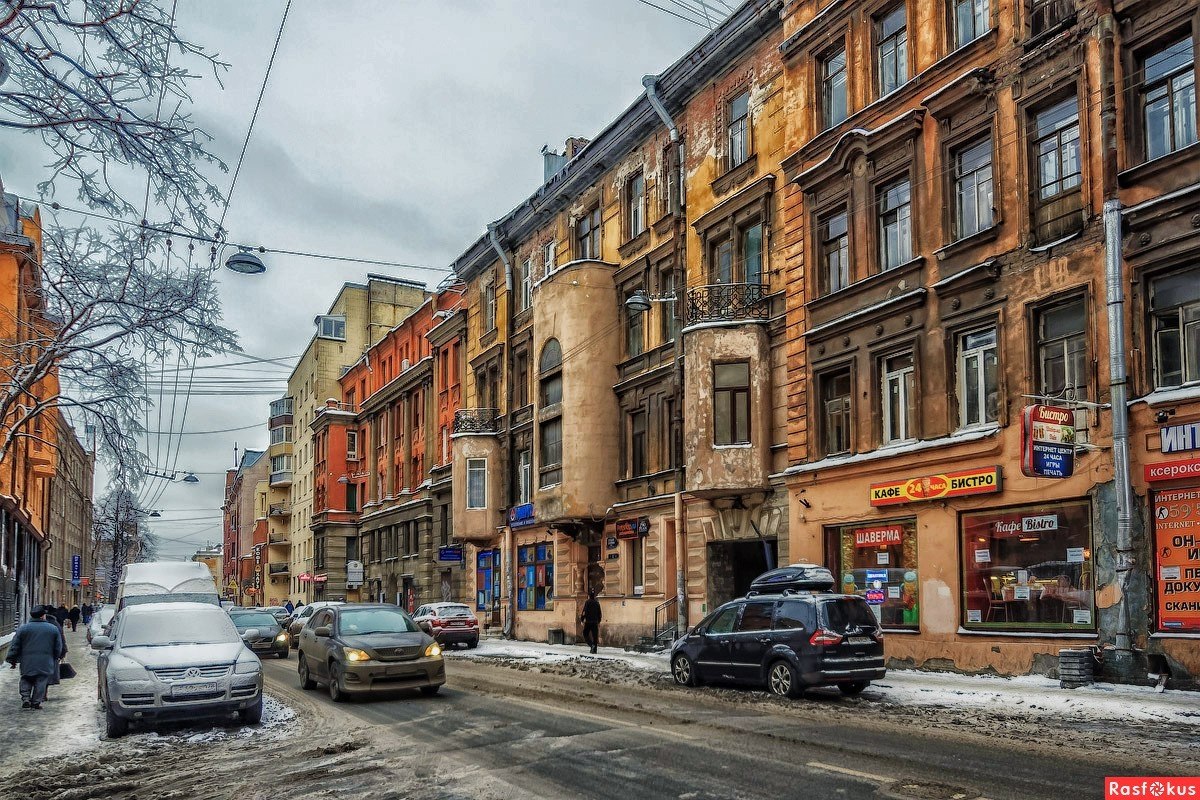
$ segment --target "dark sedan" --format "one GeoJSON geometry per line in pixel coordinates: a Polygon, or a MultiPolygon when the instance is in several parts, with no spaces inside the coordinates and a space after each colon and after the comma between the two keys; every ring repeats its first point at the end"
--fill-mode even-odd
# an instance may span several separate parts
{"type": "Polygon", "coordinates": [[[233,611],[230,616],[239,634],[243,634],[250,629],[258,629],[259,635],[252,641],[246,641],[246,646],[261,657],[272,655],[285,659],[290,656],[290,645],[288,633],[282,629],[273,615],[262,610],[233,611]]]}

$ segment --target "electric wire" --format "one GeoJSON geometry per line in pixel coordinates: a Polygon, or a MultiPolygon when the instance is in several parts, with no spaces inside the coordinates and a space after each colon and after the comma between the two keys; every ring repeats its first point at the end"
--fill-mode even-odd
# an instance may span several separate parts
{"type": "Polygon", "coordinates": [[[657,10],[679,19],[690,23],[704,29],[709,30],[708,26],[692,18],[676,12],[662,6],[656,4],[650,0],[636,0],[641,4],[657,10]]]}

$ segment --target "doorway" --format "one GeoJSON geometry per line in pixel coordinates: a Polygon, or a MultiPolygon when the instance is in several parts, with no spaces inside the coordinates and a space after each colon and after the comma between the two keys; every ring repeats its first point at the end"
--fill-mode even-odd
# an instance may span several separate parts
{"type": "Polygon", "coordinates": [[[777,564],[778,544],[775,538],[750,540],[710,542],[707,549],[707,596],[710,610],[726,602],[745,595],[754,579],[777,564]]]}

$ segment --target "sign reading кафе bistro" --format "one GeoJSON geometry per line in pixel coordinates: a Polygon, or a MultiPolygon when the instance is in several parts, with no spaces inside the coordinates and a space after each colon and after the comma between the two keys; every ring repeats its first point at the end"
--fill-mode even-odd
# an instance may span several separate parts
{"type": "Polygon", "coordinates": [[[917,478],[873,484],[870,488],[870,501],[872,506],[883,506],[1000,492],[1002,488],[1002,471],[999,465],[988,467],[957,471],[917,478]]]}

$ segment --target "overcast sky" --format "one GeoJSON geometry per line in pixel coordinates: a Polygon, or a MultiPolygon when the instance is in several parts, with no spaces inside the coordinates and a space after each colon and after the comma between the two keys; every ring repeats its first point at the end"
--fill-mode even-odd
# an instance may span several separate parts
{"type": "MultiPolygon", "coordinates": [[[[294,0],[226,223],[231,241],[445,267],[493,221],[529,195],[542,182],[541,146],[560,149],[568,136],[592,137],[640,95],[642,75],[659,72],[693,46],[705,31],[633,0],[502,0],[382,2],[294,0]]],[[[312,335],[312,317],[325,311],[343,281],[361,281],[369,270],[435,283],[441,274],[270,255],[265,276],[219,275],[227,325],[238,331],[244,351],[254,357],[285,357],[290,365],[312,335]]],[[[222,87],[210,79],[194,86],[195,117],[215,141],[212,148],[231,165],[236,162],[283,10],[283,0],[180,0],[177,22],[184,36],[217,51],[231,65],[222,87]]],[[[195,471],[202,483],[168,485],[154,508],[165,512],[155,525],[165,558],[184,557],[206,542],[219,542],[224,470],[233,464],[234,447],[262,449],[267,444],[266,411],[271,396],[191,397],[183,429],[192,432],[257,425],[257,430],[183,437],[177,468],[195,471]]],[[[47,159],[37,139],[0,133],[0,171],[7,190],[32,196],[47,159]]],[[[286,369],[265,366],[198,373],[279,380],[275,396],[282,394],[286,369]]],[[[174,429],[179,431],[183,404],[180,394],[174,429]]],[[[167,402],[162,427],[170,425],[167,402]]]]}

